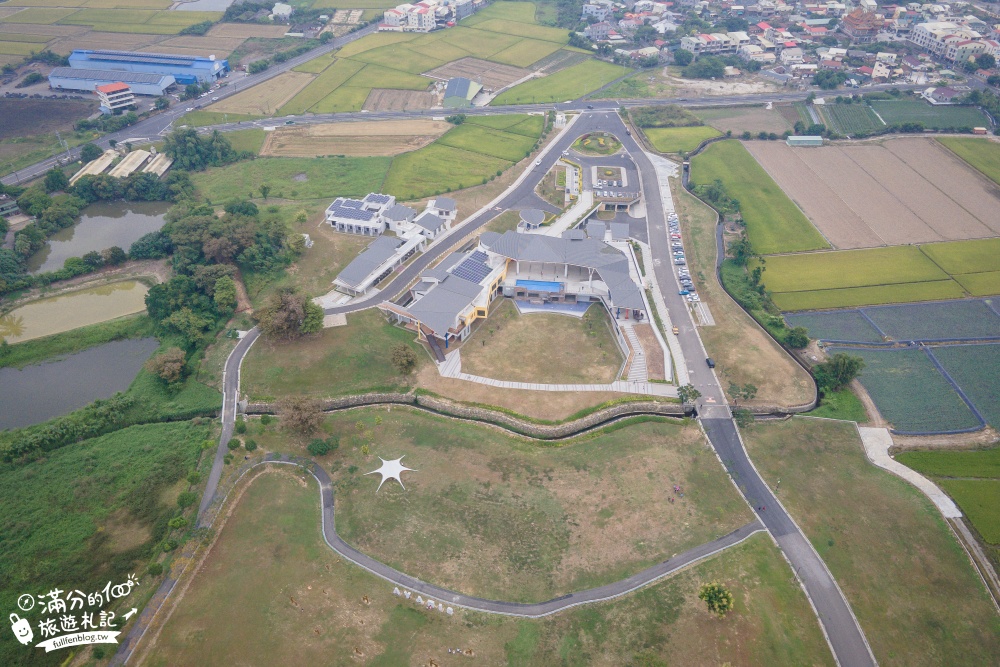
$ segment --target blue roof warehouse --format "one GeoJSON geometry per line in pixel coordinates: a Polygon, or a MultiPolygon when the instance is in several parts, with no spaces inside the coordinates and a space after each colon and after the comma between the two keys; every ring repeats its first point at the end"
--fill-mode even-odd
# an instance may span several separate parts
{"type": "Polygon", "coordinates": [[[164,74],[172,76],[178,84],[185,85],[193,83],[211,82],[224,76],[229,71],[228,60],[217,60],[214,56],[205,57],[106,50],[74,50],[68,59],[71,69],[110,71],[156,74],[164,74]]]}

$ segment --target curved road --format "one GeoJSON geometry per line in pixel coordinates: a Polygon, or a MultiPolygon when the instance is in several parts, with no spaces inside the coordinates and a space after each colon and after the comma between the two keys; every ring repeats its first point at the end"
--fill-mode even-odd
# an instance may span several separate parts
{"type": "MultiPolygon", "coordinates": [[[[638,166],[646,204],[648,231],[654,262],[653,271],[674,322],[680,327],[680,343],[689,367],[690,380],[703,394],[698,403],[699,418],[713,447],[751,508],[766,507],[758,519],[772,536],[792,566],[813,605],[838,664],[861,667],[877,664],[866,640],[844,596],[821,558],[764,482],[749,459],[715,373],[697,360],[706,356],[686,302],[679,297],[666,227],[665,203],[672,210],[669,194],[661,194],[655,169],[634,138],[628,134],[620,116],[613,112],[582,113],[569,130],[556,138],[523,176],[490,207],[467,220],[444,242],[434,246],[399,273],[379,293],[347,305],[326,309],[326,313],[347,313],[365,309],[401,292],[420,272],[459,241],[473,234],[501,211],[512,206],[532,192],[535,185],[579,134],[601,130],[616,133],[638,166]]],[[[325,472],[312,471],[321,484],[324,537],[330,547],[349,560],[391,582],[450,604],[488,612],[530,616],[547,614],[569,606],[620,595],[724,547],[727,540],[738,541],[742,531],[756,532],[757,521],[715,543],[710,543],[625,580],[600,588],[536,605],[523,605],[468,597],[418,581],[354,550],[336,535],[333,514],[333,496],[325,472]]],[[[199,512],[204,522],[204,511],[214,498],[237,411],[240,365],[259,334],[255,328],[241,339],[225,364],[224,377],[223,433],[199,512]]]]}

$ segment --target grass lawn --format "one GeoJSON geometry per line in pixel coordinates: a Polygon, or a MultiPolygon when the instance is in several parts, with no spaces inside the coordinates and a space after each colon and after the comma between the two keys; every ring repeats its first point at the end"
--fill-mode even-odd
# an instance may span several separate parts
{"type": "Polygon", "coordinates": [[[538,135],[528,136],[485,127],[480,125],[465,123],[450,130],[443,136],[436,140],[437,144],[460,149],[513,162],[519,161],[530,154],[538,135]]]}
{"type": "Polygon", "coordinates": [[[661,128],[647,128],[642,130],[656,150],[665,153],[689,152],[698,147],[702,141],[722,135],[722,133],[712,127],[704,126],[695,126],[693,127],[661,128]]]}
{"type": "Polygon", "coordinates": [[[249,129],[225,133],[225,136],[230,142],[235,150],[240,151],[248,151],[255,154],[259,152],[264,142],[266,134],[264,130],[260,129],[249,129]]]}
{"type": "MultiPolygon", "coordinates": [[[[176,495],[189,487],[184,478],[198,465],[202,442],[212,434],[208,427],[183,422],[133,427],[77,443],[46,454],[45,458],[20,466],[5,466],[0,472],[0,501],[5,509],[0,525],[4,538],[0,545],[0,575],[4,582],[0,597],[4,609],[16,610],[16,596],[29,591],[36,594],[55,587],[97,591],[109,580],[123,582],[129,573],[136,573],[144,585],[128,598],[130,603],[142,601],[152,582],[144,573],[147,562],[162,552],[158,545],[168,532],[167,521],[177,513],[176,495]]],[[[13,641],[0,642],[0,663],[7,665],[54,664],[39,660],[13,641]]],[[[33,625],[40,619],[37,610],[27,616],[33,625]]]]}
{"type": "Polygon", "coordinates": [[[1000,658],[1000,621],[965,553],[929,500],[905,481],[868,463],[854,425],[795,418],[786,422],[754,425],[746,434],[748,451],[762,474],[773,485],[781,478],[779,497],[827,563],[858,618],[879,664],[888,665],[995,664],[1000,658]]]}
{"type": "Polygon", "coordinates": [[[795,252],[825,248],[830,246],[812,224],[737,140],[715,142],[691,161],[691,183],[707,185],[718,179],[724,184],[727,194],[740,202],[740,209],[747,228],[747,233],[755,251],[762,255],[786,252],[795,252]]]}
{"type": "MultiPolygon", "coordinates": [[[[264,116],[246,114],[226,113],[217,113],[209,111],[197,110],[184,114],[177,122],[177,126],[186,125],[196,127],[214,125],[228,122],[247,121],[256,120],[264,116]]],[[[227,136],[232,133],[226,133],[227,136]]]]}
{"type": "Polygon", "coordinates": [[[201,172],[193,175],[192,179],[201,194],[214,202],[223,202],[246,195],[252,198],[259,194],[258,187],[264,183],[272,187],[271,195],[278,198],[301,199],[331,198],[338,196],[361,196],[372,191],[378,191],[389,168],[390,159],[382,157],[363,158],[259,158],[201,172]]]}
{"type": "Polygon", "coordinates": [[[272,400],[278,397],[299,394],[320,397],[330,397],[410,387],[410,381],[402,377],[389,361],[390,351],[393,346],[401,343],[409,345],[417,354],[420,366],[430,361],[428,355],[415,341],[415,333],[388,324],[379,311],[370,310],[348,316],[348,325],[325,329],[318,334],[287,343],[281,342],[272,343],[264,339],[257,342],[245,359],[242,370],[242,385],[246,394],[254,400],[272,400]]]}
{"type": "Polygon", "coordinates": [[[509,210],[503,212],[488,223],[485,228],[485,231],[493,231],[502,234],[507,231],[515,230],[520,220],[520,216],[519,211],[509,210]]]}
{"type": "MultiPolygon", "coordinates": [[[[336,521],[341,537],[361,550],[418,578],[473,595],[526,602],[537,601],[624,578],[672,555],[730,532],[753,518],[695,425],[662,419],[629,425],[548,447],[493,429],[402,408],[373,408],[330,414],[323,430],[339,439],[339,450],[327,457],[337,491],[336,521]],[[376,494],[379,480],[363,473],[378,466],[378,455],[387,460],[399,457],[418,471],[402,476],[406,489],[388,481],[376,494]],[[683,489],[684,498],[664,491],[675,484],[683,489]],[[372,452],[366,456],[361,449],[366,443],[372,452]]],[[[280,431],[270,431],[257,439],[264,449],[308,455],[301,444],[283,438],[280,431]]]]}
{"type": "Polygon", "coordinates": [[[503,92],[492,101],[497,105],[527,103],[560,102],[579,98],[628,73],[628,69],[600,61],[589,60],[576,64],[545,77],[528,81],[503,92]]]}
{"type": "Polygon", "coordinates": [[[940,137],[938,141],[983,174],[1000,185],[1000,145],[987,139],[950,137],[940,137]]]}
{"type": "Polygon", "coordinates": [[[822,397],[819,406],[813,410],[802,414],[809,416],[820,418],[837,419],[862,423],[868,422],[868,418],[864,405],[856,395],[848,388],[837,392],[827,394],[822,397]]]}
{"type": "Polygon", "coordinates": [[[603,156],[612,155],[618,152],[621,148],[621,142],[612,134],[600,132],[585,135],[576,140],[572,146],[573,150],[589,155],[598,155],[603,156]]]}
{"type": "Polygon", "coordinates": [[[398,199],[411,200],[461,189],[481,184],[492,176],[512,166],[513,162],[435,143],[420,149],[400,155],[393,159],[381,191],[395,195],[398,199]]]}
{"type": "Polygon", "coordinates": [[[887,125],[914,122],[921,122],[926,127],[932,129],[958,128],[982,126],[989,127],[989,120],[978,108],[970,106],[936,106],[918,99],[901,99],[897,100],[872,100],[868,103],[887,125]]]}
{"type": "Polygon", "coordinates": [[[603,307],[592,305],[582,319],[562,315],[541,313],[520,315],[512,301],[504,299],[462,347],[462,367],[464,372],[502,380],[547,383],[609,383],[615,380],[623,360],[611,328],[612,324],[603,307]]]}
{"type": "Polygon", "coordinates": [[[792,406],[806,403],[813,398],[812,382],[809,375],[726,294],[715,276],[716,242],[716,215],[711,209],[684,190],[675,179],[670,179],[671,190],[682,228],[690,271],[699,293],[710,306],[716,325],[701,328],[699,333],[709,354],[715,361],[724,386],[731,382],[756,385],[759,389],[758,398],[763,404],[792,406]]]}
{"type": "Polygon", "coordinates": [[[453,664],[447,646],[473,650],[476,664],[548,665],[561,664],[656,664],[662,662],[832,665],[832,658],[805,597],[768,537],[760,535],[651,587],[615,601],[579,608],[541,620],[522,620],[455,609],[455,617],[423,610],[392,595],[392,586],[342,561],[327,548],[318,533],[318,493],[313,480],[303,482],[287,473],[269,473],[250,485],[205,563],[156,640],[145,664],[155,667],[199,663],[254,663],[262,654],[278,665],[361,661],[376,665],[453,664]],[[724,622],[710,616],[696,596],[700,582],[725,581],[736,597],[736,609],[724,622]],[[218,599],[230,601],[227,614],[218,614],[218,599]],[[302,641],[303,628],[308,628],[309,641],[302,641]]]}

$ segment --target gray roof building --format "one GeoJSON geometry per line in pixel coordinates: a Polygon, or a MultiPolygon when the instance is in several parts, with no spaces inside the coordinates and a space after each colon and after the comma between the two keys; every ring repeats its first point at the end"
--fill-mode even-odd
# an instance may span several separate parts
{"type": "Polygon", "coordinates": [[[645,310],[645,304],[639,288],[629,274],[629,260],[625,254],[603,242],[593,239],[569,239],[533,234],[520,234],[511,230],[502,235],[492,232],[484,232],[480,237],[481,245],[492,252],[517,261],[550,263],[577,266],[595,270],[608,289],[610,301],[614,307],[645,310]]]}
{"type": "Polygon", "coordinates": [[[360,287],[369,277],[371,273],[394,256],[398,248],[405,242],[401,239],[387,236],[379,236],[340,272],[335,281],[346,287],[353,288],[360,287]]]}
{"type": "Polygon", "coordinates": [[[412,221],[419,226],[431,233],[435,234],[443,229],[446,225],[446,221],[434,214],[428,211],[424,211],[412,221]]]}
{"type": "Polygon", "coordinates": [[[625,222],[611,221],[609,224],[612,240],[617,241],[624,241],[628,240],[630,236],[629,225],[625,222]]]}
{"type": "Polygon", "coordinates": [[[409,222],[413,220],[416,215],[416,211],[413,209],[404,205],[396,204],[385,211],[384,216],[390,221],[394,223],[401,222],[409,222]]]}
{"type": "Polygon", "coordinates": [[[449,80],[445,92],[443,102],[443,106],[447,108],[455,108],[470,107],[472,100],[482,89],[482,85],[476,83],[465,77],[457,77],[449,80]]]}
{"type": "Polygon", "coordinates": [[[471,303],[479,296],[483,289],[480,284],[449,274],[421,298],[409,305],[406,310],[419,321],[441,337],[450,329],[455,327],[457,317],[469,309],[471,303]]]}
{"type": "Polygon", "coordinates": [[[80,69],[65,67],[57,67],[48,75],[50,88],[57,90],[73,90],[93,92],[98,85],[105,85],[119,82],[127,84],[134,94],[161,96],[164,91],[175,83],[175,78],[169,74],[122,71],[116,70],[80,69]]]}
{"type": "Polygon", "coordinates": [[[592,220],[587,222],[586,230],[589,238],[601,241],[605,239],[607,228],[604,222],[600,221],[592,220]]]}
{"type": "Polygon", "coordinates": [[[433,202],[433,207],[440,211],[453,212],[457,210],[457,203],[455,199],[444,197],[437,197],[433,202]]]}
{"type": "Polygon", "coordinates": [[[538,209],[524,209],[519,212],[521,222],[530,229],[536,229],[545,221],[545,212],[538,209]]]}

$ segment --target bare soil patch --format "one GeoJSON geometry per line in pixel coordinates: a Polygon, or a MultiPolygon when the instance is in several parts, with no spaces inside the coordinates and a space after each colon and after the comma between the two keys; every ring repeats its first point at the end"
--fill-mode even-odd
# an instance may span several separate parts
{"type": "Polygon", "coordinates": [[[428,144],[452,127],[447,122],[428,120],[407,120],[403,121],[389,121],[334,123],[317,125],[283,127],[269,133],[261,151],[261,155],[278,156],[310,157],[326,155],[369,156],[389,156],[417,149],[428,144]]]}
{"type": "Polygon", "coordinates": [[[428,109],[436,105],[438,101],[438,97],[435,93],[423,91],[413,91],[375,88],[371,90],[363,105],[363,109],[371,111],[396,111],[405,110],[428,109]]]}
{"type": "Polygon", "coordinates": [[[746,142],[747,148],[828,239],[839,248],[856,248],[990,237],[1000,234],[1000,218],[995,214],[1000,201],[1000,189],[980,176],[931,140],[906,138],[884,142],[799,149],[775,142],[746,142]]]}
{"type": "Polygon", "coordinates": [[[640,341],[646,361],[647,370],[649,379],[654,380],[665,380],[664,369],[664,357],[662,348],[657,340],[650,324],[636,324],[633,329],[640,341]]]}
{"type": "Polygon", "coordinates": [[[694,114],[701,119],[708,125],[723,132],[732,131],[734,135],[747,131],[756,134],[762,131],[780,134],[785,131],[792,129],[792,124],[788,123],[780,111],[776,109],[767,109],[763,107],[739,107],[729,108],[699,110],[694,114]]]}
{"type": "Polygon", "coordinates": [[[280,25],[262,25],[219,23],[212,27],[209,31],[206,36],[212,38],[236,38],[245,39],[253,37],[266,38],[280,38],[284,36],[287,31],[287,27],[280,25]]]}
{"type": "Polygon", "coordinates": [[[475,58],[463,58],[431,70],[425,73],[429,76],[445,80],[456,77],[465,77],[482,84],[485,89],[497,91],[530,74],[531,70],[491,62],[475,58]]]}
{"type": "Polygon", "coordinates": [[[96,106],[93,102],[77,100],[19,99],[0,99],[0,139],[6,139],[54,132],[71,128],[75,122],[85,118],[96,110],[96,106]]]}

